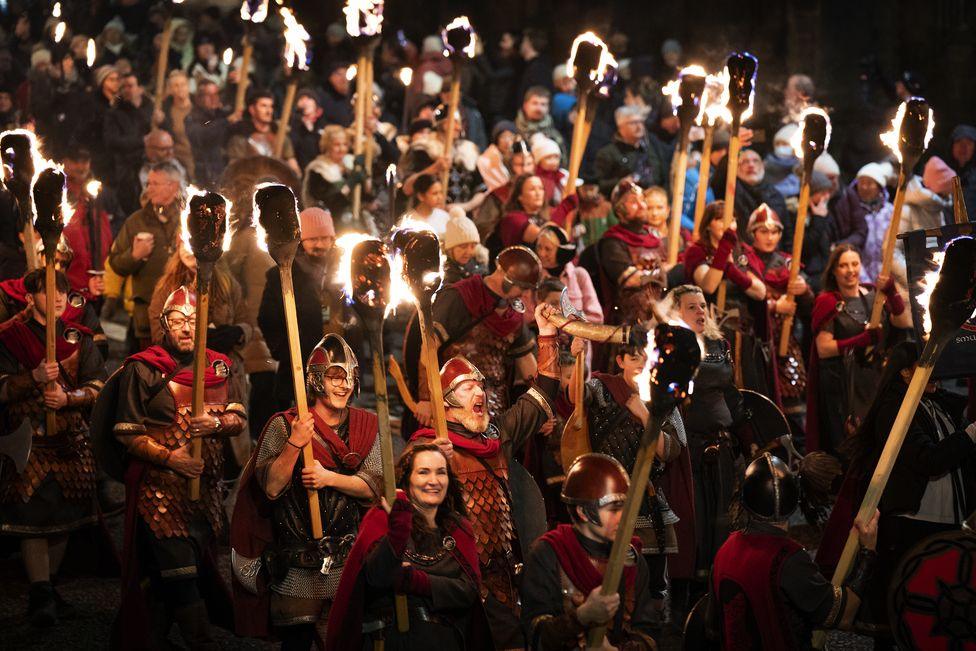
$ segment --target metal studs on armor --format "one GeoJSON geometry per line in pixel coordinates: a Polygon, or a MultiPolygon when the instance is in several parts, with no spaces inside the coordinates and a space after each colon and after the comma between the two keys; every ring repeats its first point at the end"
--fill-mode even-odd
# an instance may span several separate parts
{"type": "Polygon", "coordinates": [[[69,305],[75,308],[79,309],[83,307],[86,303],[86,299],[83,294],[73,291],[68,293],[67,300],[69,305]]]}
{"type": "Polygon", "coordinates": [[[68,328],[63,332],[63,337],[68,343],[72,344],[76,344],[80,342],[81,338],[81,333],[78,329],[74,328],[68,328]]]}

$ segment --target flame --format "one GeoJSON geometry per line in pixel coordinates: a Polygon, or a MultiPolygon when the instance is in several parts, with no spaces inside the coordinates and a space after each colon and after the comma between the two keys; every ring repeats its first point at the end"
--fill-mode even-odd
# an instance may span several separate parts
{"type": "Polygon", "coordinates": [[[567,76],[576,77],[576,68],[575,61],[578,49],[581,43],[586,42],[595,45],[601,49],[600,57],[597,68],[592,70],[588,71],[588,77],[593,83],[598,84],[602,82],[611,68],[615,68],[618,65],[616,60],[610,52],[608,47],[604,41],[591,31],[587,31],[577,36],[572,45],[571,49],[570,56],[567,62],[567,76]]]}
{"type": "Polygon", "coordinates": [[[803,110],[798,118],[799,122],[799,127],[794,133],[791,139],[790,143],[797,158],[802,160],[804,155],[803,144],[804,128],[805,118],[809,115],[814,114],[822,116],[826,122],[826,137],[822,148],[826,150],[829,144],[832,129],[830,119],[826,112],[822,108],[811,106],[803,110]]]}
{"type": "Polygon", "coordinates": [[[408,67],[402,67],[398,73],[398,77],[401,82],[404,86],[408,86],[412,83],[413,75],[413,69],[408,67]]]}
{"type": "MultiPolygon", "coordinates": [[[[396,225],[394,232],[400,230],[429,231],[437,235],[435,230],[429,223],[410,217],[408,212],[396,225]]],[[[429,272],[429,274],[438,275],[443,278],[446,261],[446,256],[442,246],[440,247],[439,268],[437,273],[429,272]]],[[[425,285],[433,282],[434,278],[425,276],[422,279],[425,285]]],[[[437,236],[440,243],[441,237],[437,236]]]]}
{"type": "Polygon", "coordinates": [[[462,48],[462,52],[469,58],[473,59],[476,54],[477,37],[467,16],[463,15],[455,18],[442,30],[441,37],[444,48],[443,53],[446,58],[457,52],[452,52],[448,44],[448,32],[455,29],[463,29],[468,32],[470,36],[467,44],[462,48]]]}
{"type": "Polygon", "coordinates": [[[62,14],[61,7],[61,2],[56,2],[53,7],[51,16],[55,18],[60,18],[62,14]]]}
{"type": "Polygon", "coordinates": [[[356,77],[358,73],[358,69],[356,64],[352,64],[347,67],[346,77],[348,81],[352,81],[356,77]]]}
{"type": "Polygon", "coordinates": [[[95,62],[97,54],[96,44],[94,39],[89,38],[87,43],[86,50],[86,62],[89,68],[93,66],[95,62]]]}
{"type": "Polygon", "coordinates": [[[396,164],[391,163],[387,168],[385,173],[385,177],[388,185],[391,186],[396,182],[397,174],[397,168],[396,164]]]}
{"type": "MultiPolygon", "coordinates": [[[[67,182],[62,189],[61,207],[62,215],[62,228],[67,226],[70,222],[74,213],[74,206],[68,201],[67,194],[67,182]]],[[[48,169],[52,169],[62,173],[65,173],[62,165],[42,158],[42,163],[40,167],[35,168],[35,174],[31,184],[31,196],[33,197],[34,184],[42,172],[48,169]]],[[[36,223],[38,217],[35,204],[31,200],[32,223],[36,223]]]]}
{"type": "MultiPolygon", "coordinates": [[[[192,185],[187,188],[183,206],[180,216],[180,236],[183,247],[185,251],[193,255],[193,251],[190,242],[190,236],[187,222],[190,210],[190,200],[195,196],[203,196],[207,194],[205,190],[202,190],[192,185]]],[[[228,226],[225,230],[222,245],[222,249],[225,253],[230,249],[233,232],[228,226]]],[[[232,204],[228,199],[224,198],[225,206],[225,218],[229,220],[232,208],[232,204]]],[[[263,241],[266,249],[266,236],[264,237],[259,237],[259,247],[263,241]]]]}
{"type": "Polygon", "coordinates": [[[252,197],[252,224],[255,229],[256,243],[259,249],[267,253],[269,250],[267,232],[261,224],[259,219],[260,211],[255,199],[258,190],[276,184],[272,182],[263,182],[255,185],[252,197]]]}
{"type": "Polygon", "coordinates": [[[702,124],[702,117],[706,125],[713,126],[720,120],[731,125],[732,117],[727,105],[729,98],[729,80],[728,71],[724,69],[720,73],[706,76],[706,86],[702,99],[703,113],[699,114],[699,124],[702,124]]]}
{"type": "Polygon", "coordinates": [[[397,307],[402,304],[416,304],[416,298],[413,294],[403,272],[404,263],[404,259],[400,252],[396,251],[390,258],[390,268],[391,278],[389,301],[386,308],[385,316],[389,316],[396,313],[397,307]]]}
{"type": "Polygon", "coordinates": [[[307,47],[305,43],[311,39],[310,35],[307,31],[297,20],[291,10],[281,6],[280,11],[285,27],[283,34],[285,39],[284,57],[288,67],[294,69],[297,63],[298,70],[308,70],[307,47]]]}
{"type": "Polygon", "coordinates": [[[268,0],[262,0],[259,6],[252,12],[249,5],[248,0],[243,0],[240,13],[242,20],[246,22],[259,23],[263,22],[266,18],[268,14],[268,0]]]}
{"type": "Polygon", "coordinates": [[[336,282],[341,284],[343,293],[345,295],[347,302],[351,302],[353,293],[352,282],[352,274],[351,269],[353,249],[359,244],[367,240],[374,239],[368,233],[351,232],[343,235],[336,240],[335,247],[341,251],[341,256],[336,277],[336,282]]]}
{"type": "Polygon", "coordinates": [[[658,359],[658,352],[654,337],[654,329],[648,331],[647,336],[647,342],[644,349],[645,361],[644,365],[636,380],[641,401],[647,402],[651,400],[651,381],[652,371],[656,364],[658,359]]]}
{"type": "Polygon", "coordinates": [[[56,24],[54,35],[54,42],[59,43],[63,39],[67,26],[65,22],[61,21],[56,24]]]}
{"type": "Polygon", "coordinates": [[[234,55],[232,48],[229,47],[224,50],[222,57],[222,60],[225,66],[229,66],[232,64],[234,55]]]}
{"type": "MultiPolygon", "coordinates": [[[[682,101],[679,90],[682,76],[694,76],[708,78],[707,74],[702,66],[694,64],[686,67],[681,70],[677,79],[672,80],[662,89],[662,93],[670,99],[674,115],[678,114],[678,107],[682,105],[682,101]]],[[[703,95],[698,114],[695,119],[695,124],[700,124],[704,114],[705,106],[704,95],[703,95]]]]}
{"type": "Polygon", "coordinates": [[[384,0],[347,0],[343,9],[346,19],[346,31],[351,37],[368,36],[376,36],[382,32],[384,0]]]}
{"type": "MultiPolygon", "coordinates": [[[[32,131],[25,129],[20,128],[5,131],[0,134],[0,140],[7,134],[16,134],[26,136],[30,143],[30,149],[33,165],[34,173],[30,183],[30,190],[32,196],[33,194],[33,187],[41,172],[48,168],[52,168],[63,172],[63,166],[48,159],[41,153],[41,142],[38,136],[32,131]]],[[[67,200],[66,190],[62,199],[62,209],[64,220],[64,225],[68,224],[74,211],[73,207],[67,200]]],[[[36,212],[33,217],[36,218],[36,212]]]]}
{"type": "MultiPolygon", "coordinates": [[[[891,123],[891,130],[880,135],[881,142],[888,147],[900,163],[902,162],[902,154],[898,145],[902,122],[904,118],[906,110],[906,103],[902,102],[899,107],[897,112],[891,123]]],[[[929,110],[927,130],[924,140],[924,148],[927,149],[933,135],[935,126],[934,117],[934,113],[930,106],[929,110]]]]}
{"type": "Polygon", "coordinates": [[[102,186],[101,182],[97,180],[93,179],[93,180],[88,181],[85,187],[86,192],[90,197],[94,198],[98,196],[101,190],[102,186]]]}

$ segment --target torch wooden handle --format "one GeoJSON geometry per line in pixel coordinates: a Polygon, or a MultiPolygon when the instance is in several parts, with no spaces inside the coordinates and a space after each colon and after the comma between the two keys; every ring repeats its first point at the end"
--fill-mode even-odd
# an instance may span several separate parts
{"type": "MultiPolygon", "coordinates": [[[[53,317],[56,313],[56,283],[55,256],[53,251],[46,252],[45,282],[45,354],[47,363],[56,363],[56,337],[57,319],[53,317]]],[[[53,436],[57,433],[56,426],[56,409],[45,409],[45,427],[48,436],[53,436]]],[[[55,380],[47,383],[47,389],[55,389],[58,381],[55,380]]],[[[24,247],[31,249],[35,247],[24,247]]]]}
{"type": "Polygon", "coordinates": [[[564,473],[578,456],[591,452],[588,423],[584,402],[585,394],[585,352],[581,352],[576,357],[574,370],[570,385],[572,389],[574,409],[571,415],[565,424],[560,441],[560,453],[561,463],[564,473]]]}
{"type": "MultiPolygon", "coordinates": [[[[884,491],[920,401],[934,369],[934,362],[927,366],[918,365],[913,373],[909,386],[900,406],[869,484],[856,516],[855,522],[867,523],[873,517],[884,491]]],[[[859,546],[857,531],[851,530],[831,581],[834,586],[841,586],[852,568],[859,546]]],[[[923,359],[929,357],[934,345],[930,340],[922,354],[923,359]]],[[[814,646],[820,641],[822,649],[823,635],[814,635],[814,646]]]]}
{"type": "Polygon", "coordinates": [[[714,125],[708,124],[704,127],[704,137],[701,161],[699,167],[699,175],[697,189],[692,237],[693,241],[697,241],[699,228],[707,202],[707,194],[711,163],[710,159],[714,132],[714,125]]]}
{"type": "Polygon", "coordinates": [[[417,409],[417,402],[411,393],[401,369],[398,363],[394,357],[391,355],[387,357],[387,364],[390,374],[394,379],[401,397],[402,401],[409,411],[416,413],[417,409]]]}
{"type": "Polygon", "coordinates": [[[274,157],[281,158],[283,153],[285,140],[287,136],[292,111],[297,91],[297,80],[292,79],[287,86],[281,114],[279,120],[277,133],[275,134],[274,149],[274,157]]]}
{"type": "MultiPolygon", "coordinates": [[[[647,487],[657,444],[664,418],[653,414],[647,424],[631,475],[631,480],[619,525],[613,542],[601,585],[601,595],[608,596],[618,592],[623,570],[623,565],[630,547],[636,521],[647,487]]],[[[590,628],[587,634],[587,647],[601,648],[606,631],[606,624],[590,628]]]]}
{"type": "MultiPolygon", "coordinates": [[[[28,271],[32,271],[39,268],[40,264],[39,257],[35,246],[25,244],[24,248],[28,271]]],[[[35,240],[35,233],[31,218],[26,218],[23,228],[23,242],[32,244],[35,240]]],[[[23,204],[18,205],[21,210],[27,209],[30,216],[31,204],[26,202],[26,206],[23,204]]],[[[32,202],[32,197],[27,201],[32,202]]]]}
{"type": "MultiPolygon", "coordinates": [[[[447,121],[445,137],[444,155],[447,156],[449,161],[453,161],[454,132],[455,128],[456,120],[455,116],[457,112],[460,100],[460,64],[455,60],[453,75],[450,92],[447,121]]],[[[451,169],[449,164],[448,168],[442,171],[440,179],[443,191],[447,194],[448,183],[451,169]]]]}
{"type": "MultiPolygon", "coordinates": [[[[738,133],[740,121],[738,116],[733,116],[729,149],[727,157],[727,169],[723,215],[723,224],[725,229],[729,228],[734,218],[734,203],[737,180],[737,165],[740,147],[740,139],[738,133]]],[[[719,286],[716,301],[718,312],[724,312],[725,308],[727,289],[727,283],[723,280],[719,286]]]]}
{"type": "MultiPolygon", "coordinates": [[[[364,112],[368,122],[369,117],[373,111],[374,60],[371,52],[365,62],[365,83],[367,91],[367,95],[365,99],[366,107],[364,112]]],[[[374,157],[374,149],[372,136],[364,144],[364,167],[366,174],[366,182],[370,182],[372,177],[372,168],[374,157]]],[[[364,121],[364,131],[366,124],[364,121]]]]}
{"type": "Polygon", "coordinates": [[[603,343],[624,344],[629,343],[631,334],[631,325],[621,325],[615,326],[611,325],[590,323],[573,319],[554,312],[548,316],[548,320],[557,328],[573,336],[592,341],[603,343]]]}
{"type": "MultiPolygon", "coordinates": [[[[805,171],[799,197],[797,215],[793,240],[792,254],[787,292],[790,285],[797,280],[801,266],[804,235],[810,197],[810,177],[805,171]]],[[[780,336],[778,355],[781,357],[786,356],[794,319],[793,315],[787,315],[783,321],[780,336]]],[[[795,304],[795,296],[787,293],[786,300],[795,304]]]]}
{"type": "Polygon", "coordinates": [[[435,432],[435,442],[447,442],[449,438],[447,430],[446,412],[444,404],[444,398],[440,380],[440,368],[436,340],[430,328],[431,316],[427,308],[420,308],[417,312],[419,320],[422,338],[422,352],[432,411],[433,428],[435,432]]]}
{"type": "MultiPolygon", "coordinates": [[[[196,321],[194,347],[191,415],[195,417],[205,415],[205,376],[207,365],[206,349],[209,314],[209,282],[210,274],[203,269],[203,263],[198,263],[196,321]]],[[[202,458],[202,437],[195,436],[190,439],[190,456],[197,461],[202,458]]],[[[200,500],[200,477],[189,479],[188,486],[189,500],[194,501],[200,500]]]]}
{"type": "Polygon", "coordinates": [[[154,102],[157,109],[162,110],[162,103],[168,64],[168,58],[173,29],[173,21],[171,17],[166,20],[161,38],[160,47],[156,63],[156,71],[154,91],[154,102]]]}
{"type": "Polygon", "coordinates": [[[253,51],[253,47],[248,36],[243,39],[243,46],[241,62],[241,66],[238,72],[238,79],[236,89],[234,108],[234,114],[242,115],[245,106],[246,94],[249,83],[249,69],[253,51]]]}
{"type": "MultiPolygon", "coordinates": [[[[305,418],[309,412],[306,391],[304,369],[301,354],[291,264],[279,266],[282,296],[285,315],[285,322],[290,353],[291,369],[297,414],[300,419],[305,418]]],[[[317,540],[323,537],[323,531],[318,491],[314,489],[308,489],[308,497],[312,538],[317,540]]],[[[304,467],[312,468],[315,462],[310,442],[302,448],[302,458],[304,467]]]]}
{"type": "Polygon", "coordinates": [[[677,263],[680,243],[680,234],[686,177],[688,161],[689,129],[683,129],[677,156],[672,185],[672,194],[671,217],[668,245],[668,264],[672,266],[677,263]]]}
{"type": "Polygon", "coordinates": [[[581,163],[583,150],[585,150],[585,125],[587,110],[587,93],[583,92],[579,96],[577,102],[577,115],[573,128],[569,162],[568,174],[564,196],[575,194],[579,170],[581,163]]]}
{"type": "MultiPolygon", "coordinates": [[[[890,276],[894,252],[900,227],[901,215],[904,204],[907,181],[904,166],[899,172],[899,178],[893,208],[891,220],[885,236],[882,261],[881,275],[890,276]]],[[[885,300],[879,295],[882,289],[878,286],[868,326],[868,328],[877,328],[880,324],[885,300]]]]}
{"type": "MultiPolygon", "coordinates": [[[[366,83],[367,51],[365,47],[361,47],[357,60],[356,69],[356,101],[354,106],[353,145],[354,156],[358,158],[364,152],[364,141],[366,114],[367,98],[366,83]]],[[[353,189],[352,204],[351,208],[354,219],[358,220],[361,213],[362,201],[363,183],[358,183],[353,189]]]]}
{"type": "Polygon", "coordinates": [[[952,187],[953,207],[954,221],[956,225],[968,223],[969,219],[960,177],[957,175],[952,178],[952,187]]]}

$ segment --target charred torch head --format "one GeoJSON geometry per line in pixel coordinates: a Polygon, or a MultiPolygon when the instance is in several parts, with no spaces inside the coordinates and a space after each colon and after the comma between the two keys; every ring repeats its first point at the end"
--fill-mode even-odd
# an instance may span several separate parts
{"type": "Polygon", "coordinates": [[[373,319],[365,318],[371,314],[377,318],[382,316],[389,301],[391,278],[390,264],[385,244],[379,239],[368,239],[354,246],[351,255],[350,273],[352,293],[351,298],[354,306],[367,321],[367,326],[373,319]]]}
{"type": "Polygon", "coordinates": [[[677,109],[677,113],[682,128],[690,128],[699,115],[706,84],[706,75],[689,72],[683,72],[680,77],[679,94],[681,102],[677,109]]]}
{"type": "Polygon", "coordinates": [[[33,152],[33,144],[28,134],[18,131],[4,133],[0,139],[0,159],[4,165],[10,168],[14,179],[29,186],[35,172],[33,152]]]}
{"type": "Polygon", "coordinates": [[[657,361],[650,373],[652,408],[656,416],[665,417],[677,403],[688,397],[692,389],[692,379],[696,373],[701,360],[701,352],[695,333],[687,328],[660,323],[654,330],[654,344],[657,351],[657,361]]]}
{"type": "Polygon", "coordinates": [[[267,234],[268,242],[268,251],[277,264],[290,264],[296,254],[301,237],[296,198],[292,190],[284,185],[271,183],[259,187],[254,195],[254,211],[261,226],[267,234]]]}
{"type": "Polygon", "coordinates": [[[729,76],[729,100],[728,105],[734,116],[739,116],[751,106],[755,80],[758,66],[758,58],[747,52],[736,52],[729,56],[726,64],[729,76]]]}
{"type": "Polygon", "coordinates": [[[440,244],[436,234],[432,231],[427,230],[401,229],[394,234],[393,244],[402,251],[403,263],[403,274],[417,300],[428,301],[440,286],[442,281],[440,268],[441,262],[440,244]]]}
{"type": "Polygon", "coordinates": [[[906,108],[898,136],[898,148],[902,153],[903,164],[907,164],[909,168],[913,167],[924,152],[927,144],[929,130],[930,112],[929,103],[922,97],[912,97],[906,101],[906,108]]]}
{"type": "MultiPolygon", "coordinates": [[[[962,325],[973,316],[976,305],[976,238],[964,236],[953,240],[947,245],[939,276],[929,300],[928,309],[932,325],[928,341],[935,344],[936,351],[951,340],[962,325]]],[[[919,362],[924,365],[935,362],[938,352],[933,352],[931,360],[924,357],[919,362]]]]}
{"type": "Polygon", "coordinates": [[[803,158],[805,165],[809,160],[809,164],[812,168],[813,161],[823,153],[826,146],[828,135],[828,122],[826,116],[817,112],[807,112],[804,117],[802,128],[803,134],[802,146],[803,158]]]}
{"type": "Polygon", "coordinates": [[[187,219],[187,225],[192,251],[198,262],[207,263],[214,263],[219,259],[223,251],[222,246],[227,227],[226,200],[214,191],[192,196],[189,202],[189,213],[187,219]]]}
{"type": "Polygon", "coordinates": [[[444,46],[444,55],[460,59],[474,58],[476,38],[474,30],[467,16],[460,16],[455,19],[442,30],[441,36],[444,46]]]}
{"type": "Polygon", "coordinates": [[[34,227],[39,234],[47,250],[55,250],[64,226],[64,217],[63,210],[66,179],[63,171],[55,168],[46,168],[40,172],[33,185],[32,191],[35,214],[34,227]]]}

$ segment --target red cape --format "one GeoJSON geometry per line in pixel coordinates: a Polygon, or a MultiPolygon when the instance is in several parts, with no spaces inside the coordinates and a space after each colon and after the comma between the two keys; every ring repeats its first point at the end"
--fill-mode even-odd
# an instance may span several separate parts
{"type": "MultiPolygon", "coordinates": [[[[230,527],[230,545],[234,551],[247,558],[259,558],[273,541],[272,516],[271,504],[260,485],[254,479],[254,463],[266,432],[263,431],[242,474],[239,491],[230,527]]],[[[270,633],[269,605],[270,601],[266,573],[262,572],[258,575],[258,594],[251,593],[233,577],[233,600],[237,635],[249,637],[266,638],[270,633]]],[[[363,459],[372,447],[378,431],[378,420],[375,414],[356,408],[349,408],[349,448],[363,459]]],[[[331,452],[313,438],[312,445],[313,455],[324,467],[333,469],[337,467],[331,452]]],[[[297,413],[295,409],[275,414],[269,421],[282,415],[290,425],[297,413]]]]}
{"type": "MultiPolygon", "coordinates": [[[[819,356],[815,340],[810,351],[807,367],[807,408],[805,445],[807,453],[824,449],[820,440],[819,415],[819,356]]],[[[825,290],[817,296],[813,307],[811,325],[814,339],[821,330],[829,324],[838,313],[837,306],[843,299],[840,293],[825,290]]]]}
{"type": "MultiPolygon", "coordinates": [[[[167,350],[159,345],[154,345],[125,359],[126,364],[135,361],[142,362],[158,370],[165,375],[172,373],[177,367],[177,362],[167,350]]],[[[227,356],[212,350],[206,349],[207,363],[204,384],[208,389],[227,381],[229,375],[218,375],[214,367],[215,362],[222,361],[226,366],[228,373],[231,366],[231,361],[227,356]]],[[[184,386],[192,386],[193,380],[193,370],[191,366],[182,370],[170,380],[184,386]]]]}
{"type": "Polygon", "coordinates": [[[523,316],[510,307],[500,316],[495,310],[498,298],[487,288],[481,275],[474,275],[455,283],[451,287],[457,291],[470,315],[476,320],[487,314],[482,323],[495,335],[501,338],[506,337],[517,331],[523,324],[523,316]]]}
{"type": "MultiPolygon", "coordinates": [[[[362,625],[365,583],[362,570],[369,553],[388,533],[388,515],[382,507],[373,507],[366,515],[360,525],[359,533],[345,565],[335,599],[329,615],[325,648],[332,651],[362,649],[362,625]]],[[[450,552],[463,571],[480,589],[481,581],[478,556],[472,529],[467,520],[463,521],[447,533],[455,539],[456,545],[450,552]]],[[[470,635],[465,638],[470,642],[478,639],[470,635]]]]}
{"type": "MultiPolygon", "coordinates": [[[[26,298],[27,293],[23,277],[0,281],[0,290],[19,306],[26,306],[27,302],[26,298]]],[[[64,312],[61,317],[61,321],[76,323],[81,321],[83,317],[84,307],[76,307],[67,302],[64,312]]]]}
{"type": "Polygon", "coordinates": [[[650,249],[658,248],[661,244],[661,240],[655,235],[649,231],[647,227],[644,227],[644,232],[637,233],[627,228],[621,224],[616,224],[603,233],[603,237],[620,240],[630,247],[638,247],[650,249]]]}
{"type": "MultiPolygon", "coordinates": [[[[469,438],[452,431],[448,431],[448,437],[454,447],[464,451],[476,457],[485,458],[496,456],[500,450],[500,439],[486,439],[483,437],[473,438],[469,438]]],[[[409,441],[412,442],[428,438],[432,439],[436,437],[435,430],[428,428],[423,428],[418,430],[410,437],[409,441]]]]}
{"type": "MultiPolygon", "coordinates": [[[[589,555],[582,546],[572,526],[567,524],[561,524],[540,537],[540,540],[548,544],[554,551],[564,572],[573,584],[583,595],[587,595],[595,588],[599,587],[603,581],[603,576],[592,563],[589,555]]],[[[636,579],[637,564],[623,567],[623,580],[628,592],[632,587],[636,579]]],[[[631,539],[631,545],[639,555],[642,548],[641,540],[636,536],[631,539]]]]}
{"type": "MultiPolygon", "coordinates": [[[[28,369],[33,370],[44,360],[46,355],[45,342],[20,318],[14,317],[0,325],[0,340],[14,358],[23,366],[28,369]]],[[[60,362],[68,358],[78,350],[80,343],[69,343],[63,336],[55,336],[55,343],[56,360],[60,362]]],[[[61,321],[64,326],[74,328],[86,334],[91,335],[91,331],[87,328],[78,324],[61,321]]]]}

